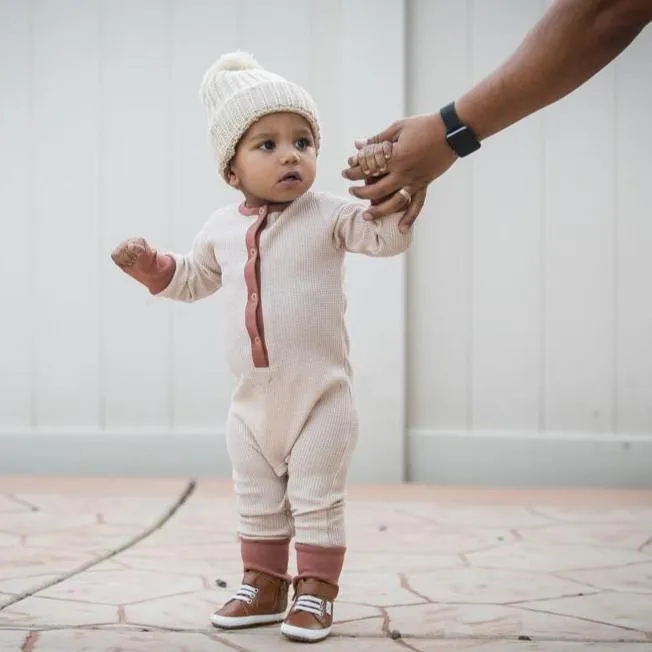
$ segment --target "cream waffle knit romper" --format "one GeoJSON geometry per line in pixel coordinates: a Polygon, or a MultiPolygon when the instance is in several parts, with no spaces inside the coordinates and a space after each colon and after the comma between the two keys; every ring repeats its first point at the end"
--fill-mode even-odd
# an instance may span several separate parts
{"type": "Polygon", "coordinates": [[[295,534],[297,543],[325,546],[345,546],[343,503],[349,460],[356,443],[358,427],[357,413],[352,396],[348,333],[345,324],[346,301],[343,289],[343,260],[346,251],[376,256],[393,256],[406,250],[411,242],[411,231],[403,235],[398,229],[399,214],[368,222],[362,219],[363,206],[323,193],[307,192],[282,211],[269,213],[265,207],[254,212],[234,204],[215,212],[196,237],[191,252],[183,256],[171,253],[177,264],[171,284],[158,295],[189,302],[206,297],[221,288],[225,295],[226,346],[229,364],[237,379],[227,420],[227,441],[240,517],[240,536],[251,539],[288,538],[295,534]]]}

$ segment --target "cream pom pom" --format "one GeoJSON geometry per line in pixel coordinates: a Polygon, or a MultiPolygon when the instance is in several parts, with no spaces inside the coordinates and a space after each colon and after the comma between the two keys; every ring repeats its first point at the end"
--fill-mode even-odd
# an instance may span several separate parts
{"type": "Polygon", "coordinates": [[[241,51],[236,51],[223,55],[209,67],[202,80],[199,91],[200,100],[208,107],[212,106],[211,93],[211,87],[215,85],[223,72],[227,71],[232,72],[236,72],[246,70],[262,70],[261,66],[251,54],[241,51]]]}
{"type": "Polygon", "coordinates": [[[250,53],[242,51],[236,51],[231,53],[227,53],[223,55],[217,60],[212,68],[213,74],[221,70],[231,70],[236,71],[241,70],[261,68],[260,64],[256,60],[250,53]]]}

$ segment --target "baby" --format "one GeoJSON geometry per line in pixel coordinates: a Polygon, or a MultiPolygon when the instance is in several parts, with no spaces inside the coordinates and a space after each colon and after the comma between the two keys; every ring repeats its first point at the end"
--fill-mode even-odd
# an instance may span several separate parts
{"type": "MultiPolygon", "coordinates": [[[[160,253],[140,237],[123,242],[111,253],[115,264],[158,296],[188,302],[203,299],[221,289],[224,293],[228,362],[237,380],[227,418],[226,441],[233,472],[244,577],[239,591],[211,617],[216,628],[237,629],[282,621],[281,632],[292,640],[316,642],[329,636],[346,548],[344,520],[345,487],[350,459],[358,436],[358,421],[353,396],[343,286],[343,262],[346,251],[380,257],[404,253],[412,239],[398,230],[399,213],[376,221],[363,220],[364,206],[331,195],[312,191],[320,142],[320,125],[313,99],[303,88],[262,68],[249,54],[237,52],[222,56],[206,73],[199,92],[208,115],[210,141],[218,170],[228,184],[242,193],[244,201],[216,210],[196,237],[189,254],[160,253]],[[289,544],[294,535],[298,576],[288,576],[289,544]],[[293,602],[287,611],[289,584],[294,588],[293,602]]],[[[391,143],[361,152],[372,172],[384,172],[391,155],[391,143]]]]}

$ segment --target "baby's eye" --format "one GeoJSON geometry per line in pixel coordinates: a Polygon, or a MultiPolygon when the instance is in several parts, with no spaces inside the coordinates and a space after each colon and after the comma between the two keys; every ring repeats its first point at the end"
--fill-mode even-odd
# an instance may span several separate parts
{"type": "Polygon", "coordinates": [[[311,146],[311,142],[309,138],[305,137],[302,137],[297,140],[295,144],[298,149],[300,150],[304,150],[309,147],[311,146]]]}
{"type": "Polygon", "coordinates": [[[275,145],[274,141],[270,140],[266,140],[261,144],[259,148],[265,151],[273,151],[275,147],[275,145]]]}

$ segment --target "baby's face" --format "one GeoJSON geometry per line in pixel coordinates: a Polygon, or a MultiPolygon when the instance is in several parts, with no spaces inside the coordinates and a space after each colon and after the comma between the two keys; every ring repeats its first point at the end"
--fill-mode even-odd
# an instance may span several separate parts
{"type": "Polygon", "coordinates": [[[243,192],[249,206],[268,203],[281,204],[291,202],[307,191],[313,184],[316,172],[316,152],[314,138],[308,122],[301,116],[293,113],[286,112],[266,115],[251,126],[240,140],[230,167],[229,183],[243,192]]]}

